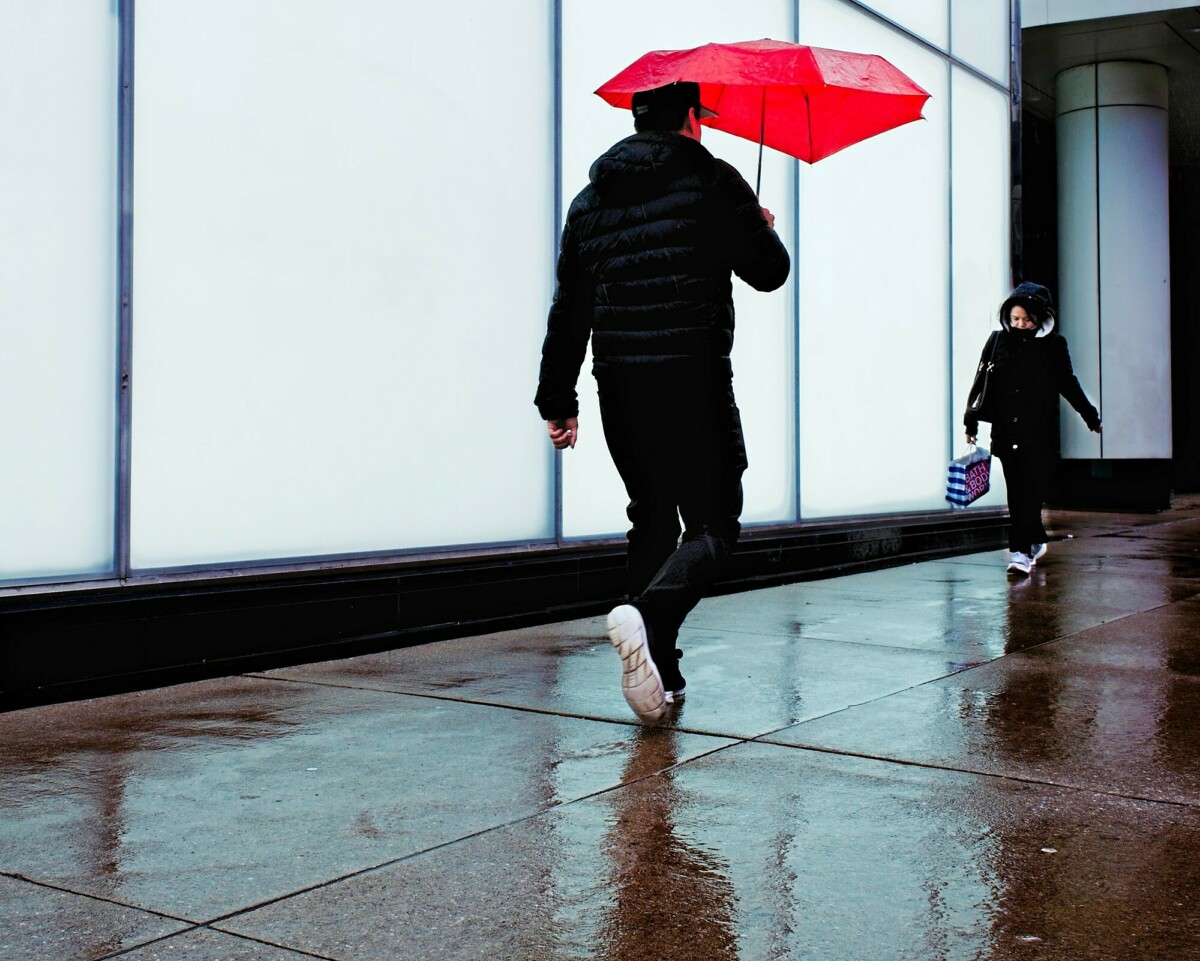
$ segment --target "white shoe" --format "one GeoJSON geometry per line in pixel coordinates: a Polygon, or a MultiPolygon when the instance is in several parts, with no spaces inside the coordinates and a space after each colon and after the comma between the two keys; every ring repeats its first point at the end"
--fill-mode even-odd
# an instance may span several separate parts
{"type": "Polygon", "coordinates": [[[1048,547],[1047,543],[1041,543],[1037,544],[1033,544],[1031,548],[1030,559],[1032,564],[1036,565],[1036,562],[1047,553],[1048,547]]]}
{"type": "Polygon", "coordinates": [[[640,610],[630,605],[620,605],[609,613],[607,621],[608,635],[622,662],[622,692],[627,702],[636,715],[644,721],[658,721],[668,713],[670,706],[659,671],[650,654],[647,631],[640,610]]]}
{"type": "Polygon", "coordinates": [[[1008,573],[1029,574],[1033,565],[1033,562],[1029,555],[1022,552],[1013,552],[1010,556],[1007,568],[1008,573]]]}

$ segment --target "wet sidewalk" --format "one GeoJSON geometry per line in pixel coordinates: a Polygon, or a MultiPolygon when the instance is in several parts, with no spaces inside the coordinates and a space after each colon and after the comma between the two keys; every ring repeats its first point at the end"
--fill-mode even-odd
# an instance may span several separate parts
{"type": "Polygon", "coordinates": [[[683,631],[688,697],[667,729],[636,726],[619,692],[619,666],[598,618],[433,644],[395,652],[0,715],[0,957],[6,961],[382,959],[620,959],[891,961],[902,959],[1200,959],[1200,502],[1157,515],[1048,514],[1057,541],[1028,580],[1006,577],[998,551],[705,600],[683,631]]]}

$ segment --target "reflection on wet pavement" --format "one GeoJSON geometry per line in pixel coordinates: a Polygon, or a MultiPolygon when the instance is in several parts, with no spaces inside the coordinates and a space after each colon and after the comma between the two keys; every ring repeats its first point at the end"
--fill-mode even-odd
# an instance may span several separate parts
{"type": "Polygon", "coordinates": [[[763,744],[746,744],[484,835],[221,922],[221,929],[339,958],[601,958],[617,961],[790,958],[829,958],[882,961],[900,958],[1090,958],[1187,957],[1200,931],[1194,909],[1200,873],[1194,854],[1200,821],[1195,810],[994,778],[807,752],[763,744]]]}
{"type": "Polygon", "coordinates": [[[1195,957],[1200,934],[1200,518],[1199,512],[1138,521],[1084,515],[1076,539],[1057,541],[1029,579],[1007,578],[998,551],[705,600],[682,634],[689,695],[666,727],[636,726],[619,692],[618,668],[598,618],[464,639],[347,660],[0,715],[0,956],[8,961],[127,958],[540,959],[1014,959],[1195,957]]]}
{"type": "Polygon", "coordinates": [[[649,790],[631,790],[614,795],[608,831],[601,848],[609,862],[611,899],[606,906],[597,939],[597,957],[620,961],[642,958],[687,958],[700,956],[717,961],[738,958],[736,925],[737,893],[731,881],[728,862],[677,826],[677,818],[686,817],[687,796],[676,783],[677,754],[674,731],[654,731],[643,734],[626,770],[627,780],[635,783],[655,770],[663,772],[649,790]],[[663,905],[671,905],[671,912],[664,916],[663,905]]]}

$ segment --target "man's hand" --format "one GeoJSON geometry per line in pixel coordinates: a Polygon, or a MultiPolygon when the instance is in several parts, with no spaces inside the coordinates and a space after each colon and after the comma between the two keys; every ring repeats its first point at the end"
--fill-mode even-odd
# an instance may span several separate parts
{"type": "Polygon", "coordinates": [[[549,437],[555,449],[574,448],[578,434],[578,422],[576,417],[547,421],[547,428],[549,437]]]}
{"type": "Polygon", "coordinates": [[[966,443],[969,445],[975,445],[977,438],[977,436],[972,434],[966,434],[966,443]]]}
{"type": "Polygon", "coordinates": [[[763,207],[761,208],[763,215],[767,222],[769,227],[774,228],[775,222],[775,218],[769,209],[763,207]]]}

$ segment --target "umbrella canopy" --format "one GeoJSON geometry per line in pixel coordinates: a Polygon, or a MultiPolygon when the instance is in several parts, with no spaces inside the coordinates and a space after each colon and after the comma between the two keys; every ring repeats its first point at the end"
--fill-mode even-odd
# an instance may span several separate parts
{"type": "Polygon", "coordinates": [[[764,144],[811,164],[864,139],[918,119],[929,94],[882,57],[763,39],[726,44],[712,43],[688,50],[648,52],[594,92],[613,106],[630,108],[633,93],[681,81],[699,82],[702,104],[719,115],[701,120],[704,125],[764,144]]]}

